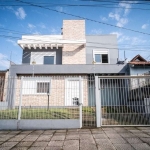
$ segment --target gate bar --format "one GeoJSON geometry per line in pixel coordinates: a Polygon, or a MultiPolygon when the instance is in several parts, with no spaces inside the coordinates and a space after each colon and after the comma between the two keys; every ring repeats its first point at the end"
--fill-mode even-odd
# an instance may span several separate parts
{"type": "Polygon", "coordinates": [[[98,76],[95,76],[95,91],[96,105],[96,123],[97,127],[101,127],[101,97],[100,90],[98,84],[99,86],[99,81],[98,76]]]}
{"type": "Polygon", "coordinates": [[[80,128],[82,128],[82,82],[81,84],[82,80],[81,82],[81,76],[79,76],[79,108],[80,118],[79,116],[80,120],[80,128]]]}

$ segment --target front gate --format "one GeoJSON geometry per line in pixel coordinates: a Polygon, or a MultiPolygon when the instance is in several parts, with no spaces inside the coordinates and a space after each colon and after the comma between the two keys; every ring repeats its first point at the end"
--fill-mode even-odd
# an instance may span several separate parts
{"type": "Polygon", "coordinates": [[[110,76],[101,77],[103,76],[99,77],[98,78],[98,85],[100,104],[99,103],[100,111],[100,115],[99,113],[100,121],[100,125],[103,126],[107,126],[112,125],[117,126],[126,125],[133,126],[131,125],[138,126],[136,125],[143,126],[150,125],[150,76],[116,76],[118,77],[110,76]]]}

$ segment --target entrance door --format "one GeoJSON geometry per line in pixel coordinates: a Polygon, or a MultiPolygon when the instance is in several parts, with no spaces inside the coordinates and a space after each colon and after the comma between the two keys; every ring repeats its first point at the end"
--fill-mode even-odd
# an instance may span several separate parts
{"type": "Polygon", "coordinates": [[[65,88],[66,92],[65,105],[68,106],[78,106],[79,104],[79,79],[67,79],[66,82],[66,90],[65,88]]]}

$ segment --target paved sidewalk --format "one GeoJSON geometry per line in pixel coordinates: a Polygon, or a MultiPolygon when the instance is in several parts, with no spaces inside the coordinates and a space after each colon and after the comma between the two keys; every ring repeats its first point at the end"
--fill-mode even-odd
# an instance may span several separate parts
{"type": "Polygon", "coordinates": [[[138,128],[132,127],[111,127],[107,128],[87,129],[83,129],[61,130],[52,130],[20,131],[0,131],[0,150],[34,150],[89,150],[142,150],[150,150],[150,127],[136,127],[138,128]]]}

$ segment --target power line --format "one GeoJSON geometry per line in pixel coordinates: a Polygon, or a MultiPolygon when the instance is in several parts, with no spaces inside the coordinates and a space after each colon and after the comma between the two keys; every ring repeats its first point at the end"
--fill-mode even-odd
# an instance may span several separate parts
{"type": "Polygon", "coordinates": [[[146,35],[150,35],[150,33],[147,33],[135,30],[123,27],[122,27],[115,25],[114,25],[107,23],[95,20],[89,18],[83,17],[76,15],[75,15],[61,11],[53,9],[52,9],[42,6],[31,3],[25,2],[20,0],[16,0],[16,1],[20,1],[18,2],[29,4],[33,6],[46,9],[52,11],[64,14],[75,17],[86,20],[91,21],[97,23],[106,25],[111,26],[113,27],[122,29],[134,32],[146,35]]]}
{"type": "MultiPolygon", "coordinates": [[[[106,6],[106,4],[94,5],[76,5],[62,4],[54,4],[50,5],[42,5],[40,6],[54,7],[92,7],[96,8],[94,7],[108,8],[108,9],[111,8],[119,8],[121,7],[113,6],[106,6]]],[[[8,4],[10,5],[0,5],[0,7],[9,6],[24,6],[28,7],[26,6],[32,7],[34,6],[28,5],[18,5],[20,4],[16,5],[8,4]]],[[[137,10],[150,11],[150,9],[142,8],[137,8],[131,7],[133,8],[124,8],[127,9],[133,9],[137,10]]],[[[124,9],[123,7],[122,9],[124,9]]]]}
{"type": "Polygon", "coordinates": [[[104,3],[102,2],[109,3],[117,4],[120,3],[127,4],[131,4],[140,5],[138,4],[146,5],[150,5],[150,1],[145,1],[143,0],[142,2],[136,1],[134,2],[133,0],[131,1],[123,1],[117,0],[119,1],[114,1],[110,0],[112,1],[109,1],[105,0],[107,1],[103,0],[98,1],[100,0],[81,0],[79,1],[90,2],[88,1],[93,2],[104,3]],[[148,3],[143,3],[146,2],[148,3]]]}

